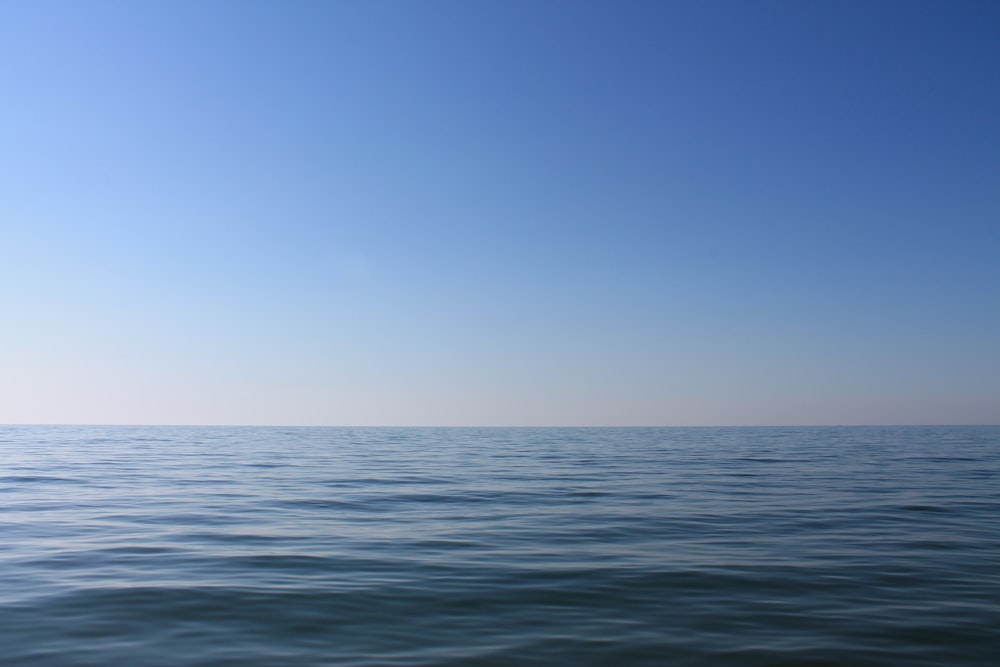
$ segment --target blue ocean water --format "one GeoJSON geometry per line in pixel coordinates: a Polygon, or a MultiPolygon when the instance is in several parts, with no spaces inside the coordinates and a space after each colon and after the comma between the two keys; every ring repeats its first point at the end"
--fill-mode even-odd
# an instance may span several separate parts
{"type": "Polygon", "coordinates": [[[628,665],[997,665],[1000,655],[1000,427],[420,429],[0,426],[0,664],[7,666],[628,665]]]}

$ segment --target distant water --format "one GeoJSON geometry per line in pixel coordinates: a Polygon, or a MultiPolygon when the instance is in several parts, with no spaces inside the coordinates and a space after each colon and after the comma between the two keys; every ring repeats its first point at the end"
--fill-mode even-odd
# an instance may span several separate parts
{"type": "Polygon", "coordinates": [[[1000,665],[1000,427],[527,429],[404,429],[0,426],[0,664],[7,666],[120,666],[729,665],[1000,665]]]}

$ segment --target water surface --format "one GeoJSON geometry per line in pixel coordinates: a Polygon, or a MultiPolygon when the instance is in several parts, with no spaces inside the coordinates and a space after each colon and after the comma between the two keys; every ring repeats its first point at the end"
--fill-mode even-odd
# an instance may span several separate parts
{"type": "Polygon", "coordinates": [[[416,429],[0,426],[0,664],[25,666],[364,665],[997,665],[1000,643],[1000,427],[524,429],[416,429]]]}

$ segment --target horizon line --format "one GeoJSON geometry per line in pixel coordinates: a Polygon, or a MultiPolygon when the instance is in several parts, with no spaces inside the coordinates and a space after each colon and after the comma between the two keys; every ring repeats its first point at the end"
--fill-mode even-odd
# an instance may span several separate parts
{"type": "Polygon", "coordinates": [[[212,423],[87,423],[53,422],[51,423],[0,423],[0,427],[11,426],[138,427],[227,428],[374,428],[397,429],[489,428],[494,429],[589,429],[686,428],[855,428],[888,427],[1000,427],[1000,424],[986,423],[887,423],[771,424],[659,424],[608,425],[596,424],[575,425],[489,424],[476,425],[470,424],[403,425],[351,424],[244,424],[212,423]]]}

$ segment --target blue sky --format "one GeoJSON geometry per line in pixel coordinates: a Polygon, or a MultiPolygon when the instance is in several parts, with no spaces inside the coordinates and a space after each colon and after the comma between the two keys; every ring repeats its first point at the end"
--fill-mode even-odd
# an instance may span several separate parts
{"type": "Polygon", "coordinates": [[[653,2],[520,1],[164,2],[13,0],[0,5],[0,308],[0,422],[399,425],[634,425],[1000,423],[1000,5],[994,2],[743,1],[653,2]]]}

